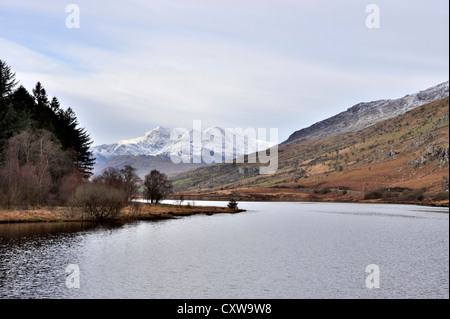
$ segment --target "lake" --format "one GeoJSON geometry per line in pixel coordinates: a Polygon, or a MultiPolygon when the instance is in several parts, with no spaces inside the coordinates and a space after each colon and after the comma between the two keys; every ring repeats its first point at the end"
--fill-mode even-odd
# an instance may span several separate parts
{"type": "MultiPolygon", "coordinates": [[[[238,206],[248,211],[239,214],[199,215],[170,220],[135,222],[120,226],[104,226],[76,223],[0,224],[0,298],[253,298],[449,298],[449,219],[448,208],[437,208],[408,205],[330,203],[241,202],[238,206]],[[372,287],[378,281],[380,286],[372,287]]],[[[195,205],[214,205],[225,206],[226,202],[196,202],[195,205]]]]}

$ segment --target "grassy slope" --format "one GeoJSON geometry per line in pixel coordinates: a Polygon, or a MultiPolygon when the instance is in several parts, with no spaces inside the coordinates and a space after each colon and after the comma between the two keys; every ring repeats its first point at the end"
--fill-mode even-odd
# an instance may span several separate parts
{"type": "Polygon", "coordinates": [[[203,190],[228,193],[233,190],[253,188],[255,193],[261,193],[261,189],[265,189],[266,194],[273,193],[274,187],[289,189],[309,189],[342,188],[361,192],[382,187],[404,187],[413,189],[427,188],[430,197],[442,191],[442,181],[448,178],[448,163],[442,164],[439,160],[429,159],[426,163],[412,164],[420,162],[421,157],[425,156],[430,145],[434,144],[436,149],[448,147],[449,143],[448,119],[449,99],[447,98],[417,108],[396,118],[381,122],[361,131],[334,136],[289,146],[279,147],[279,170],[273,175],[260,175],[255,171],[259,164],[221,164],[202,168],[178,175],[174,182],[177,191],[203,190]]]}

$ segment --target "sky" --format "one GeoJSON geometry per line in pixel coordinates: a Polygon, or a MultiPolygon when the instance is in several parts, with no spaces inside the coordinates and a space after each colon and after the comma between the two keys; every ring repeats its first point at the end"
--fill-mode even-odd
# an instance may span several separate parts
{"type": "Polygon", "coordinates": [[[360,102],[399,98],[449,80],[449,2],[445,0],[398,0],[394,1],[368,0],[303,0],[117,0],[113,1],[57,0],[30,1],[20,0],[0,0],[0,58],[10,65],[21,85],[31,91],[37,81],[42,83],[50,98],[56,96],[64,108],[71,107],[96,145],[138,137],[158,126],[192,129],[194,119],[202,121],[202,127],[243,128],[277,128],[280,143],[294,132],[339,113],[360,102]],[[366,11],[369,4],[375,4],[380,11],[366,11]],[[79,16],[70,8],[73,3],[79,11],[79,16]]]}

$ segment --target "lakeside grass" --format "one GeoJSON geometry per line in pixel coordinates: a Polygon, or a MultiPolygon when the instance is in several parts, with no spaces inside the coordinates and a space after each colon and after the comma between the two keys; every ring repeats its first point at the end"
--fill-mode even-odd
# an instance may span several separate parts
{"type": "MultiPolygon", "coordinates": [[[[203,214],[208,215],[225,213],[230,214],[238,213],[245,211],[238,209],[232,209],[225,207],[204,206],[182,205],[157,204],[141,203],[132,203],[121,210],[118,216],[110,220],[113,221],[124,221],[151,220],[170,219],[194,215],[203,214]]],[[[72,222],[87,221],[92,220],[79,209],[68,207],[44,207],[33,209],[0,209],[0,223],[14,223],[37,222],[72,222]]]]}
{"type": "MultiPolygon", "coordinates": [[[[226,207],[166,204],[132,203],[122,209],[119,215],[108,221],[129,222],[127,221],[172,219],[188,216],[201,214],[205,215],[222,214],[232,214],[246,211],[241,209],[231,209],[226,207]]],[[[70,222],[91,221],[91,219],[78,208],[64,207],[41,207],[32,209],[14,208],[8,209],[0,208],[0,224],[5,223],[25,223],[48,222],[70,222]]],[[[319,202],[346,202],[376,204],[403,204],[420,205],[434,207],[448,207],[448,200],[433,202],[424,201],[400,202],[391,200],[387,201],[381,199],[363,200],[362,195],[346,194],[348,195],[340,195],[334,192],[324,194],[314,194],[313,197],[306,197],[306,193],[302,198],[296,197],[300,194],[298,192],[294,198],[287,196],[279,196],[284,194],[278,194],[272,198],[260,194],[265,199],[256,201],[263,201],[319,202]],[[352,199],[345,198],[343,197],[353,195],[352,199]]],[[[194,200],[220,200],[220,196],[215,192],[212,194],[184,194],[187,199],[194,200]]],[[[238,201],[255,201],[255,196],[255,194],[246,194],[242,192],[241,196],[235,196],[238,201]]],[[[281,193],[286,190],[280,189],[281,193]]],[[[225,197],[231,196],[227,193],[225,197]]]]}

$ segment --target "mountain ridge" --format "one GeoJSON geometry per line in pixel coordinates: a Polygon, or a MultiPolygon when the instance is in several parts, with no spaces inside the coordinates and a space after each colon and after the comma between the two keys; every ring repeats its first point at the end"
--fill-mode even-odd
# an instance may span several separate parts
{"type": "Polygon", "coordinates": [[[419,203],[448,203],[449,127],[449,97],[417,107],[397,117],[382,121],[360,131],[346,133],[279,147],[278,171],[272,175],[260,175],[258,171],[260,164],[221,164],[203,167],[180,174],[173,178],[174,185],[179,195],[196,200],[228,199],[233,198],[237,200],[327,201],[363,201],[367,192],[380,190],[381,201],[419,203]]]}
{"type": "Polygon", "coordinates": [[[280,144],[281,146],[286,145],[298,144],[304,141],[319,139],[324,137],[346,133],[359,131],[384,120],[396,117],[405,113],[415,108],[449,96],[449,81],[447,81],[413,94],[409,94],[399,99],[384,99],[375,101],[359,103],[336,115],[316,123],[306,128],[301,129],[291,134],[287,140],[280,144]]]}
{"type": "MultiPolygon", "coordinates": [[[[182,172],[200,166],[198,165],[212,164],[204,161],[204,154],[200,163],[194,162],[194,152],[201,153],[199,152],[208,153],[214,152],[210,140],[206,139],[202,139],[201,144],[195,144],[193,135],[195,130],[175,129],[171,129],[159,126],[147,132],[142,136],[126,140],[120,140],[116,143],[93,146],[91,150],[96,159],[94,170],[95,175],[101,174],[105,168],[110,167],[121,168],[121,165],[130,165],[136,168],[141,175],[150,168],[158,169],[169,175],[182,172]],[[178,165],[172,162],[172,156],[182,158],[183,162],[178,165]],[[186,151],[186,143],[189,143],[190,158],[185,156],[182,152],[186,151]],[[171,139],[171,132],[177,133],[179,139],[171,139]],[[186,163],[187,159],[191,162],[186,163]]],[[[241,157],[247,154],[251,146],[255,146],[259,150],[268,149],[273,143],[257,139],[250,136],[244,140],[244,149],[238,149],[238,147],[228,150],[224,145],[235,145],[234,140],[240,137],[245,138],[245,131],[240,132],[233,129],[232,135],[227,135],[225,129],[218,127],[214,127],[215,131],[221,134],[222,153],[221,162],[231,157],[236,158],[241,157]]],[[[203,134],[208,130],[206,129],[203,134]]]]}

